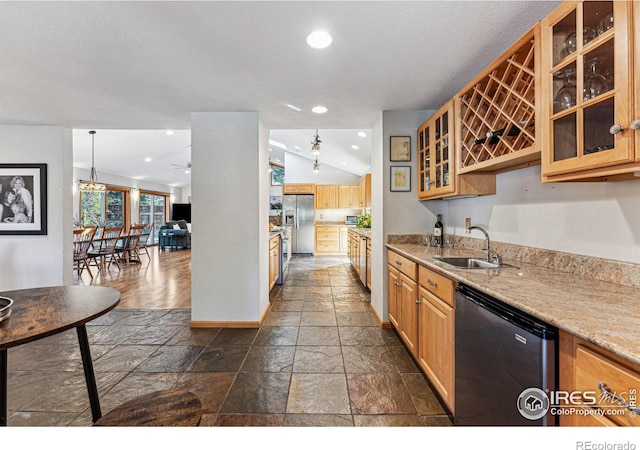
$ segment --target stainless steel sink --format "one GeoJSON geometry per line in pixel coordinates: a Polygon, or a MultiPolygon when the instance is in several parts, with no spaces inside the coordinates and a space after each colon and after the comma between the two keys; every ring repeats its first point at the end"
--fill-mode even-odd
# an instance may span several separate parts
{"type": "Polygon", "coordinates": [[[502,263],[498,264],[473,257],[434,257],[434,259],[442,262],[453,267],[467,269],[488,269],[519,268],[510,264],[502,263]]]}

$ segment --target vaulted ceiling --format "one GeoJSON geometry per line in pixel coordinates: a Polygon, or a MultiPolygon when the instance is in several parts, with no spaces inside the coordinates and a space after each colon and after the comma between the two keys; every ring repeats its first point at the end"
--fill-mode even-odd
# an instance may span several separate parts
{"type": "MultiPolygon", "coordinates": [[[[106,130],[189,130],[191,112],[258,111],[267,127],[279,130],[324,130],[343,130],[369,129],[382,110],[437,109],[535,23],[551,11],[559,2],[535,1],[205,1],[71,2],[0,2],[0,124],[59,125],[80,130],[97,129],[96,150],[109,142],[110,152],[126,146],[108,141],[106,130]],[[315,29],[327,30],[333,37],[332,46],[322,50],[310,48],[304,39],[315,29]],[[315,105],[325,105],[329,112],[319,115],[309,111],[315,105]]],[[[171,142],[164,133],[150,133],[139,139],[164,154],[168,163],[182,164],[186,158],[181,152],[187,140],[171,142]],[[149,140],[155,135],[167,142],[154,144],[149,140]],[[177,152],[172,156],[165,155],[171,149],[177,152]]],[[[77,165],[86,165],[91,156],[85,140],[76,147],[77,165]]],[[[128,148],[125,164],[138,164],[128,148]]],[[[147,180],[161,175],[149,172],[147,180]]],[[[145,149],[140,145],[140,159],[145,149]]]]}

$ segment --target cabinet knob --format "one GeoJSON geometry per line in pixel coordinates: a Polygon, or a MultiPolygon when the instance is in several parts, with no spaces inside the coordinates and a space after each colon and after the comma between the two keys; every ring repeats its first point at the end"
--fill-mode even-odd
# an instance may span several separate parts
{"type": "Polygon", "coordinates": [[[420,303],[419,299],[416,299],[415,302],[416,304],[420,304],[420,303]]]}
{"type": "Polygon", "coordinates": [[[394,262],[398,265],[399,265],[403,264],[399,261],[396,261],[394,262]]]}
{"type": "Polygon", "coordinates": [[[610,133],[610,134],[614,135],[624,130],[620,125],[616,124],[615,124],[611,126],[609,131],[610,133]]]}
{"type": "Polygon", "coordinates": [[[431,286],[435,288],[437,288],[437,283],[432,281],[433,280],[427,279],[427,283],[431,286]]]}
{"type": "Polygon", "coordinates": [[[640,119],[635,119],[635,120],[631,122],[630,127],[632,130],[636,130],[640,129],[640,119]]]}

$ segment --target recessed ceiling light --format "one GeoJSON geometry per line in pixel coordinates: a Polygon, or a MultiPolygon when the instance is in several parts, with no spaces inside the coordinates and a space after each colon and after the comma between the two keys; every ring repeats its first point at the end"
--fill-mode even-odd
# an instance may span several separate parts
{"type": "Polygon", "coordinates": [[[185,170],[185,174],[190,174],[190,170],[185,170]]]}
{"type": "Polygon", "coordinates": [[[301,109],[295,106],[290,104],[286,104],[287,107],[296,111],[301,111],[301,109]]]}
{"type": "Polygon", "coordinates": [[[343,166],[344,165],[346,165],[348,164],[344,161],[342,161],[343,166]]]}
{"type": "Polygon", "coordinates": [[[284,144],[277,141],[271,140],[270,138],[269,143],[269,145],[272,145],[279,148],[286,150],[287,148],[288,147],[284,144]]]}
{"type": "Polygon", "coordinates": [[[295,146],[295,148],[297,151],[301,150],[301,147],[297,146],[295,146]]]}
{"type": "Polygon", "coordinates": [[[152,158],[148,157],[146,157],[145,160],[147,162],[151,162],[152,160],[152,158]]]}
{"type": "Polygon", "coordinates": [[[167,130],[166,133],[168,135],[173,135],[174,133],[175,132],[171,130],[167,130]]]}
{"type": "Polygon", "coordinates": [[[367,135],[366,133],[361,131],[362,132],[358,132],[357,134],[358,136],[363,138],[368,136],[367,135]]]}
{"type": "Polygon", "coordinates": [[[307,44],[313,48],[319,49],[323,49],[329,46],[332,42],[332,38],[330,34],[324,31],[317,30],[313,32],[307,36],[307,44]]]}
{"type": "Polygon", "coordinates": [[[358,150],[359,148],[359,146],[355,145],[351,145],[351,148],[355,150],[358,150]]]}
{"type": "Polygon", "coordinates": [[[271,152],[274,150],[270,148],[269,147],[269,151],[271,152]]]}
{"type": "Polygon", "coordinates": [[[328,110],[326,107],[322,106],[316,106],[312,108],[312,112],[313,112],[317,114],[322,114],[327,112],[328,110]]]}
{"type": "Polygon", "coordinates": [[[276,162],[280,162],[280,159],[276,159],[276,162]]]}

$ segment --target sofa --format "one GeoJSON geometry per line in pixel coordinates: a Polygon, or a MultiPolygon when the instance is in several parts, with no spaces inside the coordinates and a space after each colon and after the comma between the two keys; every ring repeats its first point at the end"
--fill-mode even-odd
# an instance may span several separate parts
{"type": "Polygon", "coordinates": [[[164,250],[168,247],[172,249],[171,247],[178,249],[180,248],[187,249],[191,247],[191,234],[188,226],[186,220],[180,220],[176,221],[169,221],[160,227],[158,244],[160,249],[164,250]]]}

